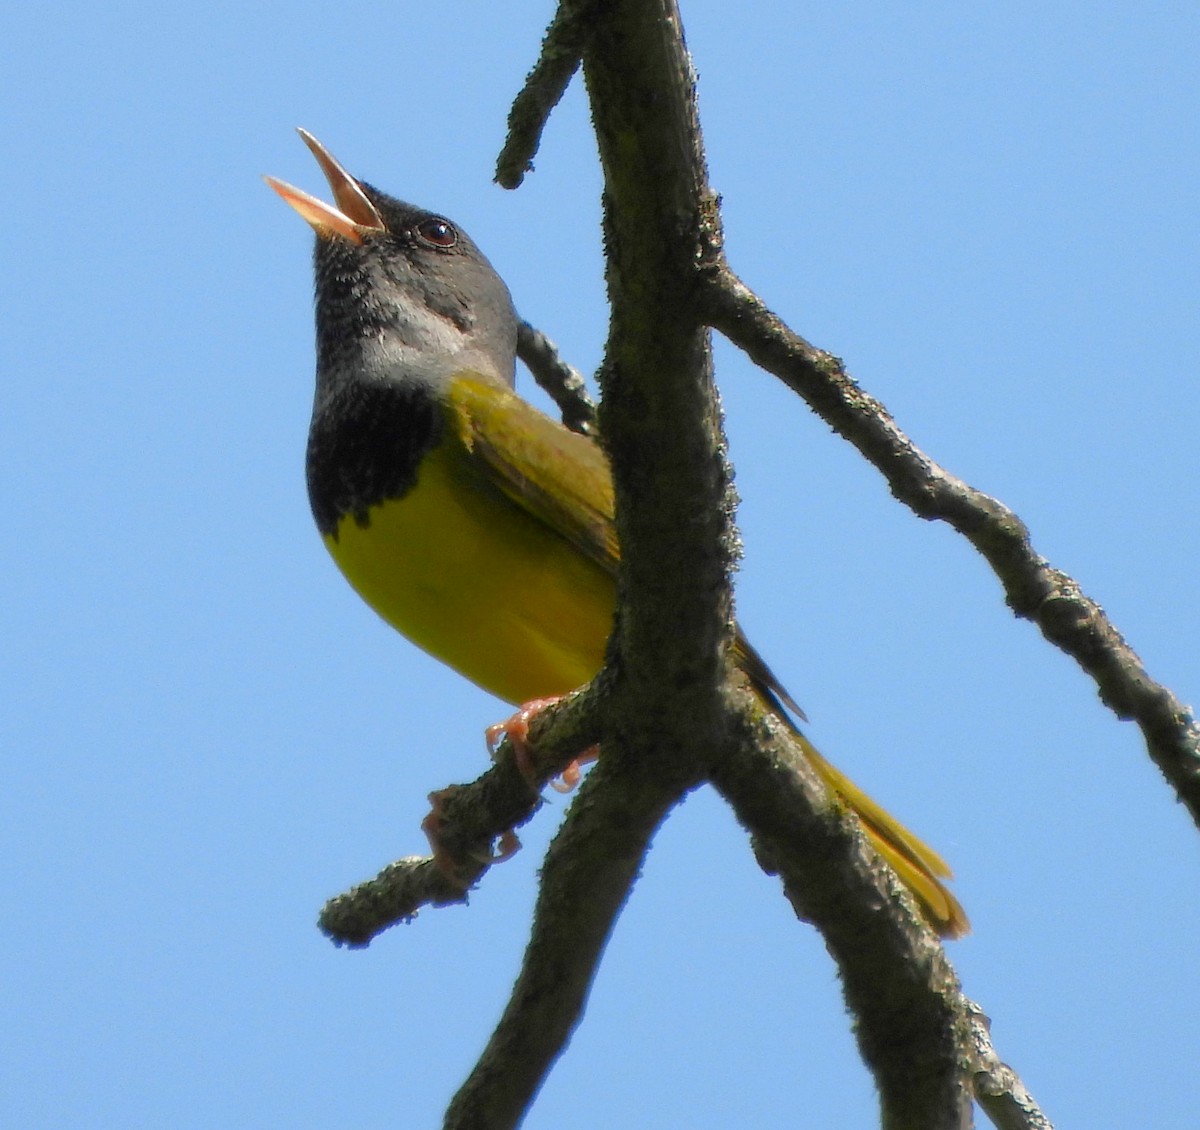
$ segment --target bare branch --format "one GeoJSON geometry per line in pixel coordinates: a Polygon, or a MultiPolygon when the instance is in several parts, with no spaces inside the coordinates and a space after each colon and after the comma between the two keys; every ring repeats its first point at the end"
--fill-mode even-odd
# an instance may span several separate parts
{"type": "Polygon", "coordinates": [[[746,695],[738,709],[723,692],[714,704],[711,679],[724,686],[730,672],[699,666],[692,639],[680,646],[679,634],[709,625],[704,644],[711,662],[722,663],[730,637],[729,571],[735,542],[729,484],[706,338],[697,340],[706,313],[696,299],[697,267],[722,244],[715,198],[708,184],[694,97],[694,79],[673,0],[619,3],[597,29],[583,61],[605,176],[605,230],[612,322],[602,382],[602,429],[613,460],[623,584],[616,643],[625,680],[615,689],[611,704],[626,710],[630,736],[662,735],[652,754],[657,765],[683,741],[690,753],[702,755],[714,781],[777,860],[789,892],[821,929],[840,967],[864,1056],[875,1074],[888,1126],[958,1130],[970,1117],[970,1091],[964,1072],[966,1024],[954,975],[941,948],[885,866],[867,852],[855,822],[844,817],[798,751],[779,741],[746,695]],[[696,717],[688,727],[657,726],[652,712],[688,696],[696,717]],[[645,703],[631,699],[635,688],[645,688],[645,703]],[[795,772],[781,771],[790,756],[795,772]],[[779,788],[781,775],[794,787],[779,788]]]}
{"type": "Polygon", "coordinates": [[[626,745],[654,734],[656,745],[645,749],[659,772],[695,773],[699,757],[721,736],[723,712],[718,691],[725,678],[724,655],[731,636],[731,570],[736,551],[732,488],[712,371],[709,333],[694,307],[692,282],[698,237],[711,200],[694,97],[694,76],[683,42],[678,12],[671,0],[621,0],[608,6],[585,53],[584,70],[605,179],[604,212],[610,327],[601,378],[601,430],[612,461],[618,540],[622,548],[619,610],[612,648],[617,657],[613,704],[620,700],[626,745]],[[662,712],[671,703],[670,721],[662,712]]]}
{"type": "Polygon", "coordinates": [[[781,876],[786,894],[800,918],[817,926],[839,969],[847,1002],[854,1014],[859,1048],[879,1087],[885,1127],[957,1130],[969,1124],[971,1097],[966,1073],[968,1017],[956,976],[940,944],[893,873],[867,847],[860,826],[829,795],[804,755],[779,724],[742,693],[739,697],[741,728],[735,748],[712,766],[712,782],[754,836],[755,853],[766,872],[781,876]]]}
{"type": "Polygon", "coordinates": [[[318,917],[318,927],[336,944],[356,948],[365,947],[380,933],[394,924],[411,922],[423,906],[441,906],[467,902],[467,890],[438,868],[430,856],[409,856],[391,863],[375,877],[328,901],[318,917]]]}
{"type": "Polygon", "coordinates": [[[517,765],[512,744],[505,740],[497,752],[495,764],[470,785],[451,785],[430,795],[439,857],[409,856],[388,865],[375,877],[328,901],[319,915],[318,925],[335,943],[362,948],[390,926],[412,920],[422,907],[466,903],[468,891],[493,863],[493,845],[498,838],[529,821],[541,805],[540,787],[563,771],[577,755],[599,741],[595,696],[583,690],[546,709],[531,722],[525,758],[535,771],[532,783],[517,765]]]}
{"type": "Polygon", "coordinates": [[[517,355],[534,376],[540,387],[550,395],[559,409],[565,426],[581,434],[592,436],[597,435],[596,406],[588,394],[585,379],[582,374],[563,359],[554,343],[543,333],[522,319],[518,326],[517,355]]]}
{"type": "Polygon", "coordinates": [[[495,179],[502,187],[513,189],[519,186],[532,165],[546,120],[561,98],[580,63],[585,46],[603,0],[562,0],[544,38],[538,59],[513,103],[508,118],[508,135],[497,161],[495,179]]]}
{"type": "Polygon", "coordinates": [[[1056,569],[1034,550],[1025,526],[1010,509],[948,473],[923,452],[901,431],[882,404],[866,393],[849,377],[839,359],[818,349],[790,330],[715,255],[705,271],[704,299],[711,324],[761,366],[792,388],[836,431],[848,440],[884,475],[893,494],[921,517],[945,521],[968,539],[988,561],[1004,587],[1007,602],[1017,615],[1034,621],[1047,639],[1074,659],[1096,681],[1102,701],[1120,718],[1135,720],[1143,732],[1150,755],[1200,825],[1200,727],[1192,711],[1169,690],[1151,679],[1137,656],[1097,604],[1085,595],[1073,579],[1056,569]]]}
{"type": "Polygon", "coordinates": [[[505,1130],[519,1123],[579,1020],[604,947],[641,866],[652,835],[683,791],[677,787],[655,786],[632,774],[611,772],[609,759],[603,758],[586,779],[546,857],[530,941],[510,1001],[482,1057],[450,1105],[444,1123],[446,1130],[505,1130]]]}
{"type": "Polygon", "coordinates": [[[974,1088],[976,1099],[995,1126],[1003,1130],[1053,1130],[1052,1125],[1011,1067],[1001,1062],[991,1042],[988,1018],[974,1002],[966,1001],[970,1018],[970,1032],[974,1047],[974,1088]]]}

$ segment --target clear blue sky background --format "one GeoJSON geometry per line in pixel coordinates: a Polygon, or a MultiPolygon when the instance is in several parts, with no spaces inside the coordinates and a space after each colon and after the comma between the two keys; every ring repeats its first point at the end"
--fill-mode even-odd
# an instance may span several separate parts
{"type": "MultiPolygon", "coordinates": [[[[5,699],[0,717],[4,929],[0,935],[4,1043],[0,1122],[9,1127],[433,1126],[497,1018],[523,947],[540,852],[563,810],[557,802],[524,833],[526,851],[488,876],[469,908],[428,913],[362,952],[337,951],[313,927],[321,901],[422,844],[427,792],[485,767],[482,730],[503,708],[391,634],[340,580],[312,530],[301,475],[312,371],[308,230],[257,178],[267,171],[316,191],[323,181],[291,127],[304,124],[367,180],[461,220],[509,281],[519,307],[586,370],[598,362],[605,332],[594,149],[578,84],[552,121],[533,178],[516,194],[489,183],[509,101],[533,59],[551,3],[168,5],[123,2],[31,8],[4,16],[3,450],[5,699]]],[[[936,459],[1022,514],[1039,549],[1103,604],[1155,674],[1187,700],[1200,689],[1197,631],[1198,111],[1195,4],[1011,4],[987,13],[952,4],[817,5],[685,1],[715,186],[724,194],[731,260],[792,326],[845,361],[936,459]]],[[[807,709],[816,743],[952,859],[976,932],[950,949],[967,991],[994,1019],[995,1040],[1060,1126],[1195,1125],[1198,835],[1146,757],[1138,732],[1109,715],[1080,671],[1005,610],[997,581],[962,540],[895,505],[877,474],[773,381],[719,348],[746,547],[738,604],[747,631],[807,709]]],[[[792,915],[719,802],[701,792],[665,826],[608,952],[583,1025],[527,1122],[529,1128],[871,1126],[876,1105],[819,938],[792,915]]]]}

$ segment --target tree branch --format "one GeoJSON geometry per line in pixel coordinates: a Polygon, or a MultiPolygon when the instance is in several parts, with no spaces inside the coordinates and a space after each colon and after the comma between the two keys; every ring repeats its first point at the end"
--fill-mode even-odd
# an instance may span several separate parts
{"type": "Polygon", "coordinates": [[[601,382],[601,430],[612,462],[618,539],[622,549],[617,620],[612,645],[614,679],[612,704],[620,708],[622,747],[654,764],[656,772],[695,777],[700,757],[723,736],[721,697],[732,619],[731,571],[738,546],[732,523],[733,494],[712,370],[709,334],[694,308],[692,275],[697,241],[710,200],[694,95],[694,79],[674,3],[622,0],[609,5],[585,52],[584,67],[605,181],[604,226],[611,321],[601,382]]]}
{"type": "Polygon", "coordinates": [[[1100,607],[1083,593],[1072,578],[1056,569],[1034,550],[1026,527],[1010,509],[943,470],[901,431],[882,404],[866,393],[849,377],[839,359],[818,349],[793,332],[740,281],[716,253],[705,264],[703,299],[710,323],[762,368],[776,375],[883,474],[893,494],[919,516],[947,522],[976,546],[1004,585],[1007,603],[1018,616],[1035,621],[1045,637],[1074,659],[1096,681],[1102,701],[1121,719],[1134,719],[1143,732],[1150,755],[1200,826],[1200,726],[1192,712],[1168,689],[1154,681],[1100,607]]]}
{"type": "Polygon", "coordinates": [[[974,1088],[976,1099],[995,1126],[1003,1130],[1053,1130],[1052,1125],[1012,1068],[1000,1060],[991,1042],[988,1018],[974,1002],[966,1001],[970,1020],[970,1033],[974,1048],[974,1088]]]}
{"type": "Polygon", "coordinates": [[[606,757],[589,773],[547,855],[543,868],[531,937],[510,1001],[480,1060],[451,1103],[444,1122],[445,1130],[506,1130],[517,1125],[578,1024],[604,947],[640,869],[652,836],[683,790],[612,770],[606,757]]]}
{"type": "Polygon", "coordinates": [[[803,753],[779,724],[743,692],[738,694],[741,724],[733,750],[712,765],[712,782],[754,837],[755,852],[766,873],[779,875],[797,916],[816,925],[840,970],[845,998],[857,1021],[855,1030],[860,1050],[879,1087],[885,1126],[897,1130],[956,1130],[969,1125],[971,1098],[965,1067],[968,1045],[968,1017],[956,976],[940,944],[891,870],[868,848],[858,822],[830,797],[803,753]]]}
{"type": "Polygon", "coordinates": [[[581,434],[593,436],[598,434],[596,406],[588,394],[585,377],[561,357],[554,343],[544,333],[522,320],[518,325],[517,355],[530,371],[539,385],[551,396],[560,412],[565,426],[581,434]]]}
{"type": "Polygon", "coordinates": [[[326,902],[318,918],[318,926],[335,944],[365,948],[379,933],[396,924],[411,921],[422,907],[466,903],[468,891],[493,864],[493,843],[529,820],[541,806],[540,790],[547,781],[559,775],[576,756],[599,741],[597,697],[586,688],[548,708],[534,718],[526,744],[526,760],[534,769],[532,782],[518,766],[512,744],[507,740],[498,748],[494,765],[469,785],[451,785],[430,795],[439,858],[411,855],[386,866],[377,876],[326,902]]]}
{"type": "Polygon", "coordinates": [[[550,113],[560,100],[579,64],[586,44],[604,0],[562,0],[544,37],[539,57],[512,105],[508,119],[508,135],[497,161],[495,181],[503,187],[513,189],[521,184],[526,173],[534,168],[532,162],[540,143],[541,134],[550,113]]]}
{"type": "Polygon", "coordinates": [[[726,690],[731,622],[729,573],[736,551],[730,487],[697,268],[722,245],[716,198],[708,185],[690,65],[674,0],[628,0],[614,4],[585,51],[584,68],[605,177],[606,260],[612,318],[602,384],[602,431],[613,462],[619,538],[623,554],[615,653],[620,681],[614,688],[610,726],[626,725],[621,738],[643,745],[646,773],[697,755],[761,841],[773,845],[789,892],[821,928],[841,970],[864,1054],[878,1081],[887,1126],[955,1130],[970,1119],[965,1020],[954,975],[940,947],[886,868],[864,850],[858,827],[843,817],[806,762],[788,777],[803,786],[779,790],[782,751],[756,705],[733,701],[726,690]],[[661,718],[683,704],[689,714],[672,725],[661,718]]]}
{"type": "Polygon", "coordinates": [[[972,1094],[1000,1130],[1053,1130],[1015,1072],[996,1055],[982,1010],[964,996],[950,963],[898,880],[865,846],[859,825],[829,801],[806,759],[776,724],[743,700],[747,727],[734,756],[714,764],[712,781],[745,825],[754,831],[756,856],[766,873],[780,875],[786,894],[800,918],[816,924],[841,972],[846,998],[858,1020],[856,1035],[864,1058],[878,1082],[884,1103],[884,1127],[920,1130],[956,1130],[969,1125],[972,1094]],[[816,818],[800,815],[814,809],[816,818]]]}
{"type": "MultiPolygon", "coordinates": [[[[336,944],[354,948],[365,948],[379,934],[393,925],[411,922],[424,906],[443,906],[467,902],[467,889],[437,867],[432,856],[408,856],[389,864],[376,876],[327,901],[318,917],[318,928],[336,944]]],[[[477,875],[472,877],[469,886],[479,879],[477,875]]],[[[480,876],[487,865],[480,865],[480,876]]]]}

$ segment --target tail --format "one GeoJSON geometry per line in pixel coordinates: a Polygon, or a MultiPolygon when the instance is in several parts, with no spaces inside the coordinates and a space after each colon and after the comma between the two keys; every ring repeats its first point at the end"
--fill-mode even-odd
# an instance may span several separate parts
{"type": "Polygon", "coordinates": [[[928,922],[943,937],[958,938],[971,929],[964,909],[942,881],[952,877],[952,872],[942,857],[877,804],[839,770],[826,760],[798,730],[790,726],[814,767],[825,782],[857,815],[872,846],[890,865],[915,897],[928,922]]]}
{"type": "Polygon", "coordinates": [[[735,640],[734,651],[738,663],[762,698],[790,729],[826,785],[856,813],[872,846],[893,869],[915,897],[930,925],[943,937],[956,938],[969,932],[969,921],[961,905],[941,880],[952,878],[952,872],[940,855],[912,833],[870,798],[839,770],[829,763],[798,730],[793,717],[804,719],[805,715],[740,630],[735,640]]]}

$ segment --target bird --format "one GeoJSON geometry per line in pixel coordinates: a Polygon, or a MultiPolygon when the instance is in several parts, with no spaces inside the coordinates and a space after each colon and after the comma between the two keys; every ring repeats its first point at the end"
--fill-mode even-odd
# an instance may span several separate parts
{"type": "MultiPolygon", "coordinates": [[[[350,174],[310,132],[298,130],[330,184],[332,204],[270,176],[266,181],[314,230],[316,385],[306,456],[307,491],[319,535],[345,578],[376,613],[420,648],[502,700],[516,705],[569,694],[600,671],[615,609],[618,554],[610,467],[601,446],[538,410],[514,391],[518,318],[507,286],[466,232],[449,218],[391,197],[350,174]]],[[[958,937],[969,929],[965,911],[943,881],[952,875],[943,858],[876,803],[819,753],[792,718],[803,714],[739,629],[733,646],[736,660],[765,705],[788,727],[825,785],[856,814],[869,841],[909,888],[928,923],[944,937],[958,937]]]]}

